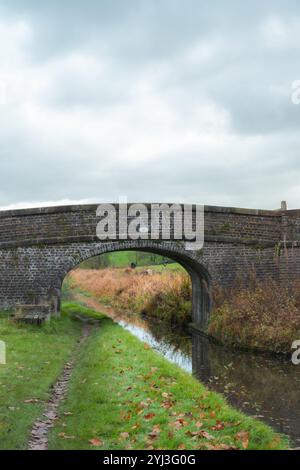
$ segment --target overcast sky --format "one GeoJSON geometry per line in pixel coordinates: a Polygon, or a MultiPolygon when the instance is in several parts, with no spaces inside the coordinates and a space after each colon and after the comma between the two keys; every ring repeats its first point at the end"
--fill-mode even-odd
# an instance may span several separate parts
{"type": "Polygon", "coordinates": [[[0,207],[44,205],[48,203],[113,201],[124,195],[131,201],[177,201],[259,208],[278,208],[281,200],[286,199],[290,208],[300,207],[300,105],[291,103],[292,83],[300,78],[300,1],[275,1],[125,0],[0,0],[0,207]]]}

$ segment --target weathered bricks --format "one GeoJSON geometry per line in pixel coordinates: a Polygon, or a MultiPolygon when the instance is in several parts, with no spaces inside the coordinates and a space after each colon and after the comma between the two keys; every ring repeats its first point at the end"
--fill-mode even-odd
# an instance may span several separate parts
{"type": "Polygon", "coordinates": [[[96,237],[97,218],[95,205],[87,205],[0,212],[0,309],[14,309],[19,305],[30,305],[34,314],[33,305],[48,305],[51,312],[57,312],[60,307],[60,292],[63,280],[69,271],[88,258],[105,252],[129,249],[148,250],[168,256],[183,264],[191,274],[197,306],[194,306],[195,317],[208,315],[198,293],[204,296],[202,280],[211,285],[218,284],[229,286],[233,284],[237,276],[246,278],[253,269],[260,278],[274,277],[285,282],[300,276],[300,211],[263,211],[205,206],[205,241],[203,251],[187,251],[183,241],[172,240],[172,232],[169,241],[149,240],[99,241],[96,237]]]}

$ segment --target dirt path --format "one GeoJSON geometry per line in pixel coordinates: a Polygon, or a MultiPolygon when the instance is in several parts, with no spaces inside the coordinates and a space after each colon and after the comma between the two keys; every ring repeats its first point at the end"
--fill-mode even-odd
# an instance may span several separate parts
{"type": "Polygon", "coordinates": [[[28,450],[48,450],[48,436],[49,430],[53,427],[54,423],[58,418],[58,407],[64,399],[66,395],[72,373],[75,365],[78,352],[91,333],[92,326],[88,323],[83,324],[82,335],[73,352],[71,360],[67,362],[58,381],[54,384],[51,396],[47,403],[46,408],[41,418],[38,419],[33,425],[28,445],[28,450]]]}
{"type": "Polygon", "coordinates": [[[113,308],[105,305],[93,297],[88,296],[80,293],[74,293],[74,299],[78,301],[83,303],[88,307],[89,307],[98,312],[100,312],[104,314],[113,319],[117,320],[120,318],[121,314],[116,312],[113,308]]]}

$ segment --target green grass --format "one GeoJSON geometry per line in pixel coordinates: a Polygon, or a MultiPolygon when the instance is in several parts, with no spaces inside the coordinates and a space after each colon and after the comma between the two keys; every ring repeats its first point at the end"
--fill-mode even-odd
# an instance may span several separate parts
{"type": "Polygon", "coordinates": [[[66,315],[59,319],[52,320],[50,324],[40,327],[32,325],[15,324],[10,321],[7,314],[0,313],[0,340],[5,341],[7,353],[7,365],[0,365],[0,449],[26,449],[31,427],[36,418],[42,414],[44,403],[48,398],[51,385],[56,381],[65,363],[70,356],[81,331],[81,324],[72,321],[66,315]],[[25,400],[33,400],[38,402],[25,403],[25,400]]]}
{"type": "Polygon", "coordinates": [[[176,366],[171,364],[102,314],[74,303],[64,303],[62,317],[42,327],[12,323],[6,314],[0,314],[0,339],[7,343],[7,364],[0,367],[0,449],[26,449],[32,424],[42,415],[45,404],[50,397],[51,385],[56,381],[69,358],[81,333],[81,324],[71,320],[75,314],[99,320],[101,326],[95,327],[90,337],[79,352],[66,400],[60,406],[60,418],[50,434],[50,449],[94,449],[99,447],[90,445],[90,439],[100,439],[104,442],[100,449],[151,448],[178,449],[234,447],[241,448],[249,436],[249,448],[262,449],[275,448],[286,448],[287,442],[262,423],[247,417],[229,407],[221,396],[207,391],[203,386],[176,366]],[[202,432],[202,436],[192,434],[202,432]]]}
{"type": "Polygon", "coordinates": [[[128,267],[133,261],[135,264],[136,260],[136,253],[132,251],[121,251],[117,252],[108,254],[108,266],[111,267],[128,267]]]}
{"type": "Polygon", "coordinates": [[[83,317],[85,317],[89,319],[100,320],[106,317],[105,316],[105,315],[99,312],[97,312],[88,307],[78,304],[80,303],[70,302],[64,302],[63,305],[63,313],[71,318],[75,319],[76,317],[74,316],[78,315],[82,318],[83,317]]]}
{"type": "Polygon", "coordinates": [[[136,271],[145,271],[145,269],[149,269],[154,271],[157,272],[161,272],[170,271],[177,272],[181,271],[182,272],[186,272],[186,270],[178,263],[174,263],[176,262],[172,263],[169,263],[165,265],[161,264],[157,265],[153,265],[138,267],[137,266],[136,271]]]}
{"type": "MultiPolygon", "coordinates": [[[[149,448],[170,449],[217,448],[228,447],[243,448],[243,444],[250,449],[286,449],[287,443],[267,426],[232,409],[220,395],[210,392],[192,377],[151,350],[128,332],[107,318],[102,318],[100,327],[95,329],[79,354],[78,361],[73,373],[67,398],[60,408],[60,419],[50,433],[49,449],[142,449],[149,448]],[[94,439],[98,439],[99,448],[89,442],[94,439]]],[[[88,317],[92,312],[77,306],[88,317]]],[[[67,305],[65,310],[72,311],[73,307],[67,305]]]]}
{"type": "Polygon", "coordinates": [[[88,268],[93,268],[97,269],[107,267],[129,267],[133,262],[138,266],[146,266],[154,264],[162,263],[165,259],[164,257],[151,253],[139,251],[131,251],[123,251],[108,253],[103,254],[90,259],[82,263],[81,267],[88,268]]]}

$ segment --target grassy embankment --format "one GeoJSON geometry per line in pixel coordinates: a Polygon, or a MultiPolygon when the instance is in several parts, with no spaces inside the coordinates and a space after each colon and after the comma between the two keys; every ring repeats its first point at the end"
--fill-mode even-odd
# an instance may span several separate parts
{"type": "Polygon", "coordinates": [[[6,343],[7,365],[0,365],[0,449],[26,449],[31,427],[34,421],[41,415],[45,403],[49,397],[51,385],[56,381],[64,365],[70,356],[81,331],[81,326],[64,316],[60,319],[52,320],[51,324],[40,327],[21,324],[17,325],[11,322],[6,313],[0,313],[0,339],[6,343]]]}
{"type": "MultiPolygon", "coordinates": [[[[281,286],[271,279],[261,283],[253,276],[246,288],[237,281],[235,288],[225,290],[218,288],[213,289],[213,309],[208,328],[208,333],[224,344],[239,348],[258,349],[273,352],[289,353],[293,341],[300,338],[300,283],[287,286],[281,286]]],[[[73,286],[89,293],[103,301],[111,304],[114,308],[139,315],[145,314],[149,317],[158,319],[173,324],[188,324],[191,320],[191,287],[189,277],[177,268],[175,264],[165,268],[145,270],[115,269],[110,268],[105,270],[77,270],[71,273],[69,279],[73,286]]]]}
{"type": "MultiPolygon", "coordinates": [[[[287,443],[264,424],[245,416],[229,407],[221,396],[208,391],[197,381],[176,366],[171,364],[110,319],[102,318],[99,330],[95,329],[79,356],[78,362],[73,374],[67,399],[60,408],[60,419],[51,432],[50,439],[50,449],[86,449],[97,448],[110,450],[117,449],[213,449],[242,448],[257,449],[284,448],[287,443]]],[[[70,312],[75,308],[66,304],[65,310],[70,312]]],[[[90,314],[86,308],[81,314],[90,314]]],[[[98,313],[92,312],[93,318],[98,313]]]]}
{"type": "MultiPolygon", "coordinates": [[[[101,320],[100,328],[96,327],[90,337],[79,352],[66,401],[60,406],[60,418],[50,434],[50,449],[85,449],[164,448],[168,449],[187,448],[222,448],[235,447],[240,448],[277,449],[286,447],[286,442],[265,425],[247,417],[229,407],[219,395],[209,392],[193,378],[165,360],[109,319],[100,314],[78,306],[76,313],[101,320]]],[[[51,386],[56,380],[80,336],[81,324],[71,319],[72,310],[66,305],[61,319],[53,320],[51,324],[40,327],[14,324],[2,313],[0,324],[0,338],[7,343],[7,365],[0,365],[0,449],[26,449],[31,427],[36,419],[42,415],[45,403],[50,396],[51,386]]]]}

